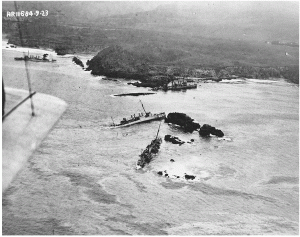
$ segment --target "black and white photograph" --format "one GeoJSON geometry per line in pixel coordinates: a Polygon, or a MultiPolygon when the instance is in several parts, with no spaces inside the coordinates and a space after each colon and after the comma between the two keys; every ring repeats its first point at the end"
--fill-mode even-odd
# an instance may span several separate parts
{"type": "Polygon", "coordinates": [[[299,1],[141,1],[2,1],[2,235],[119,235],[190,236],[225,235],[299,235],[299,1]]]}

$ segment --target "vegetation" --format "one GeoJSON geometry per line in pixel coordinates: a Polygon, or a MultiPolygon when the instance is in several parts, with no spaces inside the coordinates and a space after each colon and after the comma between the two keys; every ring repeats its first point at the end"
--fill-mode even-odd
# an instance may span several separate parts
{"type": "MultiPolygon", "coordinates": [[[[66,54],[93,53],[98,54],[88,62],[88,68],[96,75],[105,75],[109,77],[117,77],[147,80],[156,75],[194,75],[196,69],[207,69],[214,70],[217,76],[223,78],[232,75],[255,78],[283,77],[295,83],[299,83],[299,46],[298,42],[299,32],[298,12],[295,3],[237,3],[216,3],[220,8],[210,6],[209,3],[154,3],[141,12],[141,7],[128,3],[131,7],[126,7],[125,3],[121,3],[123,16],[118,13],[115,3],[89,2],[83,3],[78,2],[18,2],[19,9],[49,9],[49,17],[22,17],[21,28],[25,46],[53,48],[59,54],[66,54]],[[274,21],[274,15],[281,21],[274,21]]],[[[9,42],[20,46],[19,34],[16,19],[5,17],[7,10],[14,10],[13,3],[3,2],[3,32],[8,34],[9,42]]]]}
{"type": "Polygon", "coordinates": [[[159,61],[159,58],[150,60],[141,56],[140,54],[136,54],[123,49],[119,46],[115,46],[113,47],[109,47],[101,51],[97,55],[87,62],[87,70],[90,70],[93,75],[102,75],[115,78],[136,79],[141,81],[141,83],[131,83],[136,86],[141,87],[150,87],[152,88],[162,86],[171,81],[176,76],[198,77],[202,78],[221,79],[230,79],[238,77],[247,78],[259,78],[263,79],[274,78],[284,78],[293,83],[299,84],[299,71],[296,66],[274,67],[264,67],[245,65],[235,62],[235,66],[212,66],[208,67],[194,66],[171,66],[158,64],[155,64],[155,61],[159,61]]]}

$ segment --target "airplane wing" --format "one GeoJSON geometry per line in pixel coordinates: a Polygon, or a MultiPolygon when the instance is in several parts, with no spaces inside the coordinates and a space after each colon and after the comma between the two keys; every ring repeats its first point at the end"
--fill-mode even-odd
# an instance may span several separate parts
{"type": "MultiPolygon", "coordinates": [[[[17,174],[22,168],[34,151],[35,151],[42,141],[47,135],[66,109],[67,105],[64,101],[56,97],[40,93],[36,93],[33,97],[35,115],[31,116],[31,107],[30,100],[27,100],[6,117],[2,122],[2,192],[4,192],[17,174]]],[[[5,107],[5,111],[10,111],[17,104],[25,98],[28,97],[28,91],[12,88],[5,87],[5,94],[6,100],[5,107]]]]}

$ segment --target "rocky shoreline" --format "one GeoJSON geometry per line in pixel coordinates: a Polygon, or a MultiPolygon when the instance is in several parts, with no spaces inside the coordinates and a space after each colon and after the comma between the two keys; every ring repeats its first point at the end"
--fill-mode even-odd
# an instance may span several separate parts
{"type": "MultiPolygon", "coordinates": [[[[156,59],[149,60],[146,56],[128,51],[117,45],[104,48],[102,47],[98,49],[98,53],[91,59],[87,61],[86,68],[78,60],[78,64],[87,71],[91,71],[91,74],[97,76],[104,76],[114,78],[118,78],[139,80],[141,82],[130,83],[137,87],[146,87],[155,88],[160,87],[171,81],[173,76],[183,76],[200,79],[204,81],[212,80],[218,82],[218,81],[235,79],[239,78],[248,79],[266,79],[279,78],[284,79],[290,83],[299,84],[299,69],[298,65],[280,66],[252,66],[236,62],[236,65],[228,66],[215,65],[209,66],[197,67],[190,65],[180,66],[175,64],[165,63],[156,64],[156,59]]],[[[72,50],[70,46],[57,46],[55,47],[50,47],[59,55],[97,52],[97,50],[72,50]]],[[[9,40],[9,42],[18,45],[20,44],[16,41],[9,40]]],[[[29,45],[26,47],[31,47],[35,49],[37,48],[29,45]]]]}
{"type": "Polygon", "coordinates": [[[269,67],[264,67],[244,65],[239,63],[233,66],[207,66],[198,68],[194,66],[179,66],[175,64],[171,65],[165,64],[161,64],[157,65],[155,60],[151,60],[144,56],[137,53],[126,50],[119,46],[116,45],[105,48],[90,60],[87,61],[87,70],[92,72],[90,74],[118,78],[139,80],[141,82],[129,83],[138,87],[148,87],[152,88],[164,86],[164,85],[172,80],[177,76],[184,77],[200,78],[203,80],[211,80],[215,81],[228,80],[240,78],[258,79],[283,78],[293,83],[299,84],[299,70],[297,66],[269,67]]]}

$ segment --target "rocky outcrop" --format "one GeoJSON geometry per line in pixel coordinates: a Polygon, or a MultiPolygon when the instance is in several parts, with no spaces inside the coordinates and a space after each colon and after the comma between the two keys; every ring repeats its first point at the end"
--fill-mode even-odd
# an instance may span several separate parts
{"type": "Polygon", "coordinates": [[[88,66],[87,70],[90,70],[92,75],[103,75],[109,77],[131,79],[138,79],[143,78],[148,76],[148,66],[147,61],[142,58],[138,54],[125,50],[119,46],[111,46],[106,48],[101,51],[94,57],[90,60],[86,61],[88,66]]]}
{"type": "Polygon", "coordinates": [[[69,47],[65,46],[56,46],[54,49],[58,56],[59,55],[65,55],[69,53],[72,53],[73,52],[69,47]]]}
{"type": "Polygon", "coordinates": [[[185,174],[184,177],[186,180],[191,180],[189,179],[193,180],[197,177],[193,175],[191,175],[185,174]]]}
{"type": "Polygon", "coordinates": [[[72,60],[72,61],[83,68],[84,68],[84,65],[82,61],[78,58],[74,56],[72,60]]]}
{"type": "Polygon", "coordinates": [[[199,133],[199,135],[202,137],[206,137],[210,136],[210,134],[214,135],[218,137],[223,137],[224,135],[224,133],[220,130],[207,124],[205,124],[200,128],[199,133]]]}
{"type": "Polygon", "coordinates": [[[164,172],[160,171],[156,173],[159,175],[163,175],[163,173],[164,172]]]}
{"type": "Polygon", "coordinates": [[[167,170],[163,171],[158,171],[157,174],[161,176],[163,176],[169,178],[181,179],[186,180],[194,180],[196,179],[196,175],[191,175],[184,173],[184,175],[183,176],[175,175],[169,175],[167,172],[167,170]]]}
{"type": "Polygon", "coordinates": [[[164,140],[167,141],[174,143],[172,144],[177,144],[181,145],[185,143],[185,142],[179,139],[178,137],[170,135],[165,135],[164,140]]]}
{"type": "Polygon", "coordinates": [[[175,112],[173,113],[169,113],[166,119],[165,120],[166,123],[170,123],[178,125],[184,129],[184,131],[188,132],[192,132],[199,129],[201,125],[193,121],[195,120],[191,118],[190,117],[183,113],[179,113],[175,112]]]}

